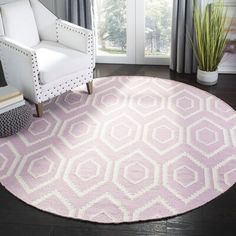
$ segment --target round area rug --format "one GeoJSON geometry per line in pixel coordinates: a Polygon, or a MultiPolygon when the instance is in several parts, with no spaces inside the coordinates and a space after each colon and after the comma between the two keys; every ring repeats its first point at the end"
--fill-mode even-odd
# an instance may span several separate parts
{"type": "Polygon", "coordinates": [[[221,194],[231,187],[236,181],[236,112],[229,106],[218,98],[196,88],[180,83],[161,79],[145,77],[108,77],[94,80],[94,95],[88,96],[84,91],[77,91],[69,92],[45,104],[45,112],[43,118],[34,118],[32,125],[27,129],[12,137],[0,140],[0,178],[2,185],[13,194],[25,202],[39,209],[63,216],[95,222],[110,223],[130,222],[163,218],[180,214],[203,205],[221,194]]]}

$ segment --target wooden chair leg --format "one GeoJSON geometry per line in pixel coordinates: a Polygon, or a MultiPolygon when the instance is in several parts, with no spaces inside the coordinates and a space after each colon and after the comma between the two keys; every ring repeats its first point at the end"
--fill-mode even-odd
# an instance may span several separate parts
{"type": "Polygon", "coordinates": [[[91,82],[86,83],[88,93],[90,96],[93,92],[93,81],[89,81],[91,82]]]}
{"type": "Polygon", "coordinates": [[[42,117],[43,115],[43,104],[41,103],[37,104],[35,104],[36,107],[37,117],[42,117]]]}

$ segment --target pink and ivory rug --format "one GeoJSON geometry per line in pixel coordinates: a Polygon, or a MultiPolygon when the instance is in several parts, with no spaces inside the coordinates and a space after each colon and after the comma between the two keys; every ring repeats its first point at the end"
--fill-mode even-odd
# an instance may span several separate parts
{"type": "Polygon", "coordinates": [[[141,77],[112,77],[96,79],[94,83],[94,95],[88,96],[85,92],[77,91],[70,92],[51,101],[46,104],[43,119],[35,118],[29,129],[9,138],[0,140],[0,180],[3,186],[20,199],[36,208],[62,216],[102,223],[116,223],[158,219],[183,213],[207,203],[229,189],[236,181],[236,112],[224,102],[206,92],[184,84],[155,78],[141,77]]]}

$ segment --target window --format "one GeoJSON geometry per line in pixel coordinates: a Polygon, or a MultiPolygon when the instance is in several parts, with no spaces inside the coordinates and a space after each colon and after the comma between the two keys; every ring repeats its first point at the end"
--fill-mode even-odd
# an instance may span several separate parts
{"type": "Polygon", "coordinates": [[[114,63],[150,64],[169,64],[171,37],[172,9],[173,0],[96,0],[96,18],[97,40],[97,62],[114,63]]]}

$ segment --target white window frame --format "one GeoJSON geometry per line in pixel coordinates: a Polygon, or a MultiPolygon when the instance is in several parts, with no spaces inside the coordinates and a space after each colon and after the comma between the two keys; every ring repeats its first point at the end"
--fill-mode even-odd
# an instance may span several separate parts
{"type": "Polygon", "coordinates": [[[97,63],[128,64],[139,64],[160,65],[170,65],[170,57],[165,56],[161,57],[145,57],[145,0],[127,0],[127,51],[126,55],[104,56],[98,56],[97,54],[96,61],[97,63]]]}

